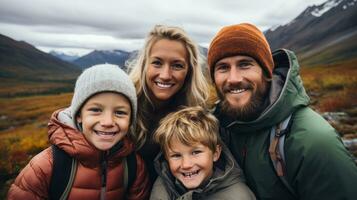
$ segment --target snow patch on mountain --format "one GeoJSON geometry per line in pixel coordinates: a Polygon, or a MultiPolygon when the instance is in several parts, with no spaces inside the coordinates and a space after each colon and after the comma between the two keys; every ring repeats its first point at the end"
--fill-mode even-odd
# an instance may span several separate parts
{"type": "Polygon", "coordinates": [[[357,0],[352,0],[354,1],[349,2],[346,4],[342,6],[343,10],[345,10],[349,7],[351,7],[355,5],[356,3],[357,5],[357,0]]]}
{"type": "Polygon", "coordinates": [[[331,8],[335,7],[340,4],[343,0],[331,0],[326,2],[321,6],[323,7],[319,8],[315,8],[311,13],[313,16],[318,17],[322,16],[325,12],[329,11],[331,8]]]}
{"type": "Polygon", "coordinates": [[[62,60],[69,62],[71,62],[79,58],[80,56],[77,54],[73,52],[64,53],[64,52],[53,50],[48,53],[62,60]]]}
{"type": "Polygon", "coordinates": [[[278,27],[279,29],[280,25],[276,25],[272,27],[268,30],[271,31],[275,31],[278,27]]]}

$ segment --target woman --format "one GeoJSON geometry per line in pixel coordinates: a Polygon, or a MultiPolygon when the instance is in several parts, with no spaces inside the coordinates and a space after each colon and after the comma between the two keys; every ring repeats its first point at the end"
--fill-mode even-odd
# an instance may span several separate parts
{"type": "Polygon", "coordinates": [[[129,75],[133,81],[136,88],[138,99],[138,121],[136,129],[138,137],[137,147],[147,166],[152,184],[157,176],[152,162],[160,150],[159,145],[154,143],[152,139],[152,134],[158,126],[160,120],[169,113],[175,111],[182,105],[189,106],[199,106],[206,107],[209,94],[209,86],[202,72],[201,57],[196,44],[190,39],[185,31],[180,28],[161,25],[156,25],[149,33],[143,48],[139,53],[137,59],[131,62],[128,67],[130,71],[129,75]]]}

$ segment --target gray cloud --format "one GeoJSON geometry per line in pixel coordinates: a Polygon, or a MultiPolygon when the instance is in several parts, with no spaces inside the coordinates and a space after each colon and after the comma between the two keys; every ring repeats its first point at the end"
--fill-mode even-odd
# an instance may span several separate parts
{"type": "Polygon", "coordinates": [[[293,0],[289,1],[279,0],[272,0],[264,2],[255,0],[245,1],[227,0],[223,1],[217,0],[182,0],[178,1],[146,0],[127,1],[121,0],[74,0],[51,1],[45,0],[0,0],[0,33],[18,40],[24,40],[43,49],[109,49],[115,49],[132,50],[140,48],[147,33],[156,24],[168,24],[182,27],[192,36],[194,40],[202,45],[207,46],[214,35],[220,28],[226,25],[244,22],[250,22],[256,24],[262,31],[278,24],[283,24],[294,18],[309,5],[322,2],[325,0],[303,1],[293,0]]]}

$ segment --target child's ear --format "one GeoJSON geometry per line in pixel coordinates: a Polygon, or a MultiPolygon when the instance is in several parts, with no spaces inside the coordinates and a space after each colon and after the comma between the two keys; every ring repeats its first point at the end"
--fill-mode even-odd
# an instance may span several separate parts
{"type": "Polygon", "coordinates": [[[222,149],[221,145],[217,145],[216,148],[216,150],[213,155],[213,161],[216,162],[220,157],[222,149]]]}
{"type": "Polygon", "coordinates": [[[77,123],[82,123],[82,119],[80,114],[78,114],[76,118],[77,123]]]}

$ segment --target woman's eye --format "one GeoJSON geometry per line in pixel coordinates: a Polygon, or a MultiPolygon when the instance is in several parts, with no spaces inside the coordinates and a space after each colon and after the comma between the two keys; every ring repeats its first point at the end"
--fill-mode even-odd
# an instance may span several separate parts
{"type": "Polygon", "coordinates": [[[154,66],[161,66],[161,62],[157,60],[155,60],[150,63],[154,66]]]}
{"type": "Polygon", "coordinates": [[[175,69],[183,69],[184,67],[184,65],[182,64],[176,63],[171,66],[175,69]]]}
{"type": "Polygon", "coordinates": [[[123,116],[127,115],[127,112],[123,111],[117,111],[114,113],[118,116],[123,116]]]}

